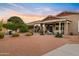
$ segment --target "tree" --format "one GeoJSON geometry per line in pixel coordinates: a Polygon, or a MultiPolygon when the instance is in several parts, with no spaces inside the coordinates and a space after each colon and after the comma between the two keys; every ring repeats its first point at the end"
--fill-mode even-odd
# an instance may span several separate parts
{"type": "Polygon", "coordinates": [[[7,22],[12,22],[18,24],[24,23],[22,19],[20,17],[16,16],[13,16],[9,18],[7,22]]]}
{"type": "Polygon", "coordinates": [[[15,31],[17,30],[17,27],[15,23],[9,22],[5,24],[3,24],[3,28],[4,26],[7,30],[8,29],[15,31]]]}
{"type": "Polygon", "coordinates": [[[7,24],[4,24],[4,27],[11,30],[16,30],[16,32],[18,28],[19,29],[21,33],[22,32],[27,32],[28,31],[28,27],[23,21],[20,17],[14,16],[12,17],[10,17],[7,22],[7,24]]]}
{"type": "MultiPolygon", "coordinates": [[[[7,23],[8,29],[16,30],[17,32],[17,30],[20,26],[20,24],[24,24],[23,20],[19,17],[17,16],[13,16],[9,18],[7,22],[8,24],[7,23]],[[10,22],[11,22],[11,23],[10,24],[10,22]],[[10,26],[12,27],[9,27],[10,26]]],[[[6,25],[5,24],[5,26],[6,26],[6,25]]]]}
{"type": "Polygon", "coordinates": [[[19,31],[20,29],[20,32],[24,33],[28,31],[28,25],[24,24],[20,24],[19,31]]]}

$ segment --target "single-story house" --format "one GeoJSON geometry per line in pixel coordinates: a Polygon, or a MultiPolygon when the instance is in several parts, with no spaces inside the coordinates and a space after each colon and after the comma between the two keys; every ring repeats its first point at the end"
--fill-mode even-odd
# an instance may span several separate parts
{"type": "Polygon", "coordinates": [[[64,12],[60,13],[58,15],[54,16],[50,15],[46,17],[40,21],[35,21],[37,22],[28,23],[34,26],[34,30],[36,30],[35,26],[39,26],[39,27],[43,32],[45,35],[46,31],[48,31],[55,34],[56,33],[58,32],[64,34],[65,35],[72,34],[76,35],[79,34],[79,13],[75,12],[64,12]]]}

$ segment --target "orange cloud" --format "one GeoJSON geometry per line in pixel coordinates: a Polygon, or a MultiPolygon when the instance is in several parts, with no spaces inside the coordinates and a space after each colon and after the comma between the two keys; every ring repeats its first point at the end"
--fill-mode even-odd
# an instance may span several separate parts
{"type": "Polygon", "coordinates": [[[41,20],[46,16],[37,15],[25,14],[19,13],[15,11],[12,11],[7,14],[11,16],[8,17],[14,16],[18,16],[22,18],[24,22],[28,23],[29,22],[40,20],[41,20]]]}
{"type": "Polygon", "coordinates": [[[26,14],[24,14],[17,12],[13,10],[9,10],[6,12],[8,12],[4,18],[7,20],[9,17],[14,16],[18,16],[22,18],[25,23],[31,22],[39,20],[41,20],[46,16],[38,15],[26,14]]]}

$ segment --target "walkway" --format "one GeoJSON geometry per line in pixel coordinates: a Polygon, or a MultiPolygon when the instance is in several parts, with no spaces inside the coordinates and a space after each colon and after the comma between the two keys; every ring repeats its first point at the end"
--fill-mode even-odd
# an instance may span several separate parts
{"type": "Polygon", "coordinates": [[[79,44],[67,44],[61,47],[51,51],[43,55],[44,56],[79,56],[79,44]]]}

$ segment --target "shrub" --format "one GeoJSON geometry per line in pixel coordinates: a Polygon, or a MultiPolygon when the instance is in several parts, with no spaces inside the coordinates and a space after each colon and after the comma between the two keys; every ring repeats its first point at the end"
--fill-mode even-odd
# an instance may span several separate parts
{"type": "Polygon", "coordinates": [[[30,32],[28,32],[27,31],[26,36],[32,36],[34,34],[30,32]]]}
{"type": "Polygon", "coordinates": [[[69,32],[69,35],[73,35],[72,31],[70,34],[69,32]]]}
{"type": "Polygon", "coordinates": [[[3,25],[2,21],[0,21],[0,31],[2,31],[2,27],[3,25]]]}
{"type": "Polygon", "coordinates": [[[0,31],[2,31],[2,28],[0,26],[0,31]]]}
{"type": "Polygon", "coordinates": [[[25,24],[21,24],[19,29],[21,33],[29,32],[28,31],[28,26],[25,24]]]}
{"type": "Polygon", "coordinates": [[[40,30],[40,35],[44,35],[43,30],[40,30]]]}
{"type": "Polygon", "coordinates": [[[63,34],[60,34],[58,31],[56,35],[55,36],[55,37],[62,38],[63,36],[63,34]]]}
{"type": "Polygon", "coordinates": [[[16,34],[12,34],[12,37],[18,37],[19,35],[19,33],[14,33],[16,34]]]}
{"type": "Polygon", "coordinates": [[[28,32],[32,33],[33,36],[33,30],[28,30],[28,32]]]}
{"type": "Polygon", "coordinates": [[[28,25],[28,29],[33,29],[33,25],[28,25]]]}
{"type": "Polygon", "coordinates": [[[3,26],[4,28],[12,30],[17,30],[17,27],[15,23],[9,22],[5,24],[3,24],[3,26]]]}
{"type": "Polygon", "coordinates": [[[2,32],[0,32],[0,39],[3,39],[4,37],[4,33],[2,32]]]}

